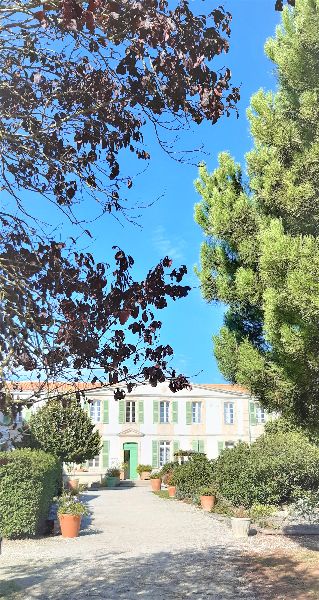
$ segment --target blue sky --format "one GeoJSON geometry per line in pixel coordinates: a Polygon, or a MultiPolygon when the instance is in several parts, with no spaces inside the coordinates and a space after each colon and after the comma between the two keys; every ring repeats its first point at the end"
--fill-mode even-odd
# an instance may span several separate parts
{"type": "MultiPolygon", "coordinates": [[[[193,183],[197,176],[197,169],[195,165],[180,164],[168,156],[159,148],[151,131],[147,127],[145,140],[152,158],[146,171],[132,180],[134,184],[129,197],[131,203],[152,205],[140,211],[139,226],[106,216],[88,227],[95,238],[87,247],[97,260],[111,261],[112,245],[118,245],[133,256],[136,262],[135,276],[143,278],[148,270],[167,254],[174,260],[174,267],[185,263],[188,268],[188,282],[193,288],[188,298],[173,303],[160,315],[163,321],[161,341],[172,345],[175,352],[173,363],[176,369],[191,377],[193,382],[219,383],[224,381],[213,356],[211,335],[217,332],[222,323],[223,309],[219,306],[206,304],[202,299],[193,268],[198,261],[202,232],[193,220],[194,205],[199,199],[195,192],[193,183]]],[[[194,148],[204,145],[205,152],[201,157],[212,171],[217,165],[217,154],[226,149],[239,161],[243,161],[245,154],[252,146],[245,113],[251,95],[260,88],[274,89],[276,84],[273,74],[273,66],[264,55],[263,46],[266,38],[272,35],[281,15],[274,10],[275,0],[226,0],[222,5],[233,14],[232,31],[229,54],[222,57],[219,65],[231,67],[233,83],[241,86],[241,100],[239,104],[239,119],[234,114],[228,118],[224,118],[216,125],[193,126],[183,137],[183,147],[194,148]]],[[[195,0],[190,3],[196,12],[206,11],[223,2],[216,0],[195,0]]],[[[90,215],[91,206],[84,202],[79,211],[86,216],[90,215]]],[[[60,223],[61,236],[71,232],[68,225],[60,223]]],[[[46,217],[56,223],[56,219],[48,209],[46,217]]],[[[131,172],[129,160],[127,156],[125,167],[131,172]]]]}

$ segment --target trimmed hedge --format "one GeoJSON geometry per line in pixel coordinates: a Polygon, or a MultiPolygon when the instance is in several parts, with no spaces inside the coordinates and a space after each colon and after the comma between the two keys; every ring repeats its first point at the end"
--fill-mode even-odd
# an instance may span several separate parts
{"type": "Polygon", "coordinates": [[[41,450],[22,449],[1,453],[0,468],[0,531],[2,536],[7,538],[26,537],[42,533],[52,500],[61,485],[62,471],[60,460],[41,450]]]}
{"type": "Polygon", "coordinates": [[[215,462],[215,477],[220,493],[235,506],[243,505],[249,507],[256,503],[275,505],[291,502],[300,490],[317,490],[319,486],[319,447],[309,442],[304,434],[289,431],[263,435],[250,446],[244,443],[239,444],[233,449],[225,450],[215,462]]]}
{"type": "Polygon", "coordinates": [[[196,502],[198,501],[199,493],[201,488],[206,487],[213,483],[214,479],[213,474],[213,462],[207,459],[205,455],[200,453],[192,455],[184,464],[175,467],[173,473],[174,484],[177,486],[177,496],[180,500],[186,498],[196,502]]]}

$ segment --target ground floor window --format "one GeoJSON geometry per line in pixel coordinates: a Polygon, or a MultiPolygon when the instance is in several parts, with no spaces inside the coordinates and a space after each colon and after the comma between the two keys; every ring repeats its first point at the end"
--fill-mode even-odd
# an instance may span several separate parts
{"type": "Polygon", "coordinates": [[[261,404],[256,404],[256,413],[255,411],[256,417],[256,422],[259,424],[265,423],[265,410],[259,405],[261,404]]]}
{"type": "Polygon", "coordinates": [[[100,466],[100,456],[98,455],[92,459],[88,461],[88,467],[91,468],[96,468],[100,466]]]}
{"type": "Polygon", "coordinates": [[[169,462],[170,462],[170,442],[168,441],[160,441],[159,448],[159,466],[161,467],[165,464],[169,462]]]}
{"type": "Polygon", "coordinates": [[[231,449],[235,447],[235,442],[233,441],[226,441],[225,444],[225,448],[231,449]]]}

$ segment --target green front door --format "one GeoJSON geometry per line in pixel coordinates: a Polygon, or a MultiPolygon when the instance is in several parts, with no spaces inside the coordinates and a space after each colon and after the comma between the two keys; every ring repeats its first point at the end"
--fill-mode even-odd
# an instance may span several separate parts
{"type": "Polygon", "coordinates": [[[134,480],[138,478],[137,470],[138,458],[138,444],[136,443],[125,443],[124,446],[124,450],[125,454],[129,453],[129,464],[128,471],[129,479],[133,479],[134,480]]]}

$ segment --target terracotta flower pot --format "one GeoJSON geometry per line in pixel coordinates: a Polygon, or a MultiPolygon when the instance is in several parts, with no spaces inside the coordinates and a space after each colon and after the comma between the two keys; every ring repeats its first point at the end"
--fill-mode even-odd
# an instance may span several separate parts
{"type": "Polygon", "coordinates": [[[61,530],[62,537],[71,538],[78,537],[80,529],[81,521],[81,515],[63,514],[59,514],[59,519],[61,530]]]}
{"type": "Polygon", "coordinates": [[[159,478],[155,478],[157,479],[151,479],[151,487],[153,492],[160,491],[161,489],[161,479],[159,478]]]}
{"type": "Polygon", "coordinates": [[[208,496],[202,495],[204,496],[200,496],[201,507],[202,507],[204,511],[206,511],[210,512],[212,508],[213,508],[215,504],[216,498],[215,496],[208,496]]]}
{"type": "Polygon", "coordinates": [[[140,479],[143,480],[149,480],[150,478],[150,472],[148,471],[142,471],[140,475],[140,479]]]}
{"type": "Polygon", "coordinates": [[[168,493],[170,498],[174,498],[176,493],[176,486],[168,486],[168,493]]]}
{"type": "Polygon", "coordinates": [[[79,487],[79,479],[77,478],[73,478],[68,480],[68,485],[70,489],[77,490],[79,487]]]}

